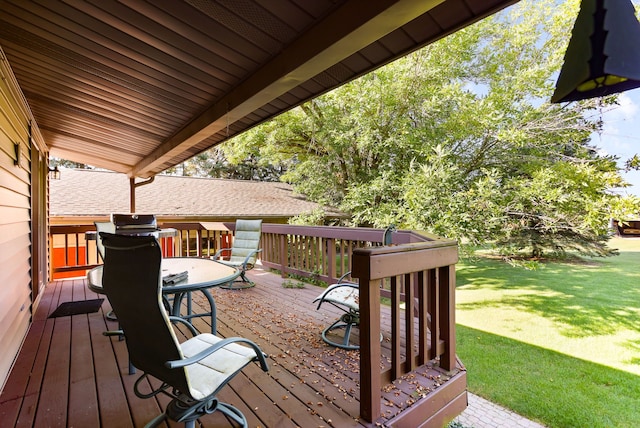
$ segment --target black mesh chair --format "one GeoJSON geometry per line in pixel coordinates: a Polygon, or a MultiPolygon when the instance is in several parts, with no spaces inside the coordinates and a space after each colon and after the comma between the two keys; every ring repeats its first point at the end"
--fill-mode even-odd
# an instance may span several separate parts
{"type": "Polygon", "coordinates": [[[102,233],[101,237],[106,253],[102,282],[104,290],[116,313],[125,337],[130,359],[134,366],[144,373],[135,383],[134,392],[140,398],[150,398],[162,393],[172,398],[164,412],[146,425],[152,428],[168,419],[185,423],[185,427],[195,427],[195,421],[203,415],[219,411],[230,417],[243,427],[248,426],[244,415],[234,406],[219,401],[215,396],[232,378],[251,362],[257,361],[264,372],[268,370],[266,356],[257,345],[248,339],[235,337],[224,339],[209,333],[198,334],[190,324],[180,318],[168,316],[161,297],[161,250],[156,238],[149,236],[126,236],[102,233]],[[184,324],[195,337],[179,343],[171,322],[184,324]],[[142,391],[145,379],[149,376],[159,379],[163,385],[152,391],[142,391]]]}

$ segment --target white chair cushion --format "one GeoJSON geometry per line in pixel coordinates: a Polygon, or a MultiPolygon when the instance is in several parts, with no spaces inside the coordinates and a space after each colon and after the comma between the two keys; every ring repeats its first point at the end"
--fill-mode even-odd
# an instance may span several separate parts
{"type": "MultiPolygon", "coordinates": [[[[255,358],[256,354],[253,349],[236,343],[231,343],[198,362],[185,368],[191,391],[192,398],[201,399],[211,394],[231,376],[255,358]]],[[[181,344],[182,353],[186,357],[191,357],[215,344],[223,339],[211,334],[203,333],[181,344]]]]}
{"type": "Polygon", "coordinates": [[[334,284],[314,300],[315,301],[321,300],[343,305],[356,311],[359,311],[359,288],[341,284],[334,284]]]}

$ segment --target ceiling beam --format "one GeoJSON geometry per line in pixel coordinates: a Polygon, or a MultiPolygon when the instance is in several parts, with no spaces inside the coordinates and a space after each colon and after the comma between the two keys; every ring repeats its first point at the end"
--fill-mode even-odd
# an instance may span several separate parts
{"type": "Polygon", "coordinates": [[[445,0],[388,0],[384,1],[357,0],[347,2],[297,39],[247,79],[194,118],[179,131],[164,142],[131,169],[129,176],[147,177],[153,175],[154,168],[195,145],[311,78],[412,20],[427,12],[445,0]]]}

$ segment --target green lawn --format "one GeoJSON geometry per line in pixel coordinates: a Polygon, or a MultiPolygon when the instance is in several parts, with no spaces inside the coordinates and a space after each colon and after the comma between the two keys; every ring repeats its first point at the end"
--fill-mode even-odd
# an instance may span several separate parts
{"type": "Polygon", "coordinates": [[[498,260],[482,259],[461,261],[457,267],[457,292],[458,354],[468,368],[469,390],[552,427],[617,427],[640,426],[640,239],[614,239],[610,245],[621,250],[621,256],[602,259],[592,259],[580,264],[562,263],[548,263],[534,271],[512,266],[498,260]]]}

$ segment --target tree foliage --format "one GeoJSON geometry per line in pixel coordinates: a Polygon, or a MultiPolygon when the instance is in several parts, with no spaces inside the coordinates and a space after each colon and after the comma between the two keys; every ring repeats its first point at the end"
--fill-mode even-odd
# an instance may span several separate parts
{"type": "Polygon", "coordinates": [[[173,175],[207,177],[230,179],[262,181],[279,181],[280,177],[284,171],[280,166],[271,164],[265,160],[261,160],[256,156],[252,154],[247,154],[245,158],[240,162],[230,162],[223,151],[217,147],[206,152],[201,153],[182,163],[165,171],[166,174],[173,175]]]}
{"type": "Polygon", "coordinates": [[[61,167],[73,169],[90,169],[94,168],[89,165],[82,163],[72,161],[60,158],[51,157],[49,160],[49,166],[53,168],[54,167],[61,167]]]}
{"type": "Polygon", "coordinates": [[[625,169],[626,171],[635,170],[640,170],[640,156],[637,155],[639,154],[635,154],[634,156],[627,160],[626,159],[625,165],[625,169]]]}
{"type": "Polygon", "coordinates": [[[526,250],[535,256],[574,249],[589,254],[604,255],[610,216],[621,217],[639,209],[638,199],[623,199],[609,191],[625,185],[611,156],[600,155],[589,139],[600,126],[596,108],[615,102],[616,97],[557,105],[549,102],[578,5],[577,0],[564,2],[548,1],[523,1],[507,12],[482,21],[312,101],[238,137],[223,148],[228,161],[237,165],[249,159],[284,172],[280,178],[314,201],[335,205],[352,214],[353,224],[383,227],[393,223],[399,227],[423,230],[473,243],[491,242],[513,253],[526,250]]]}

